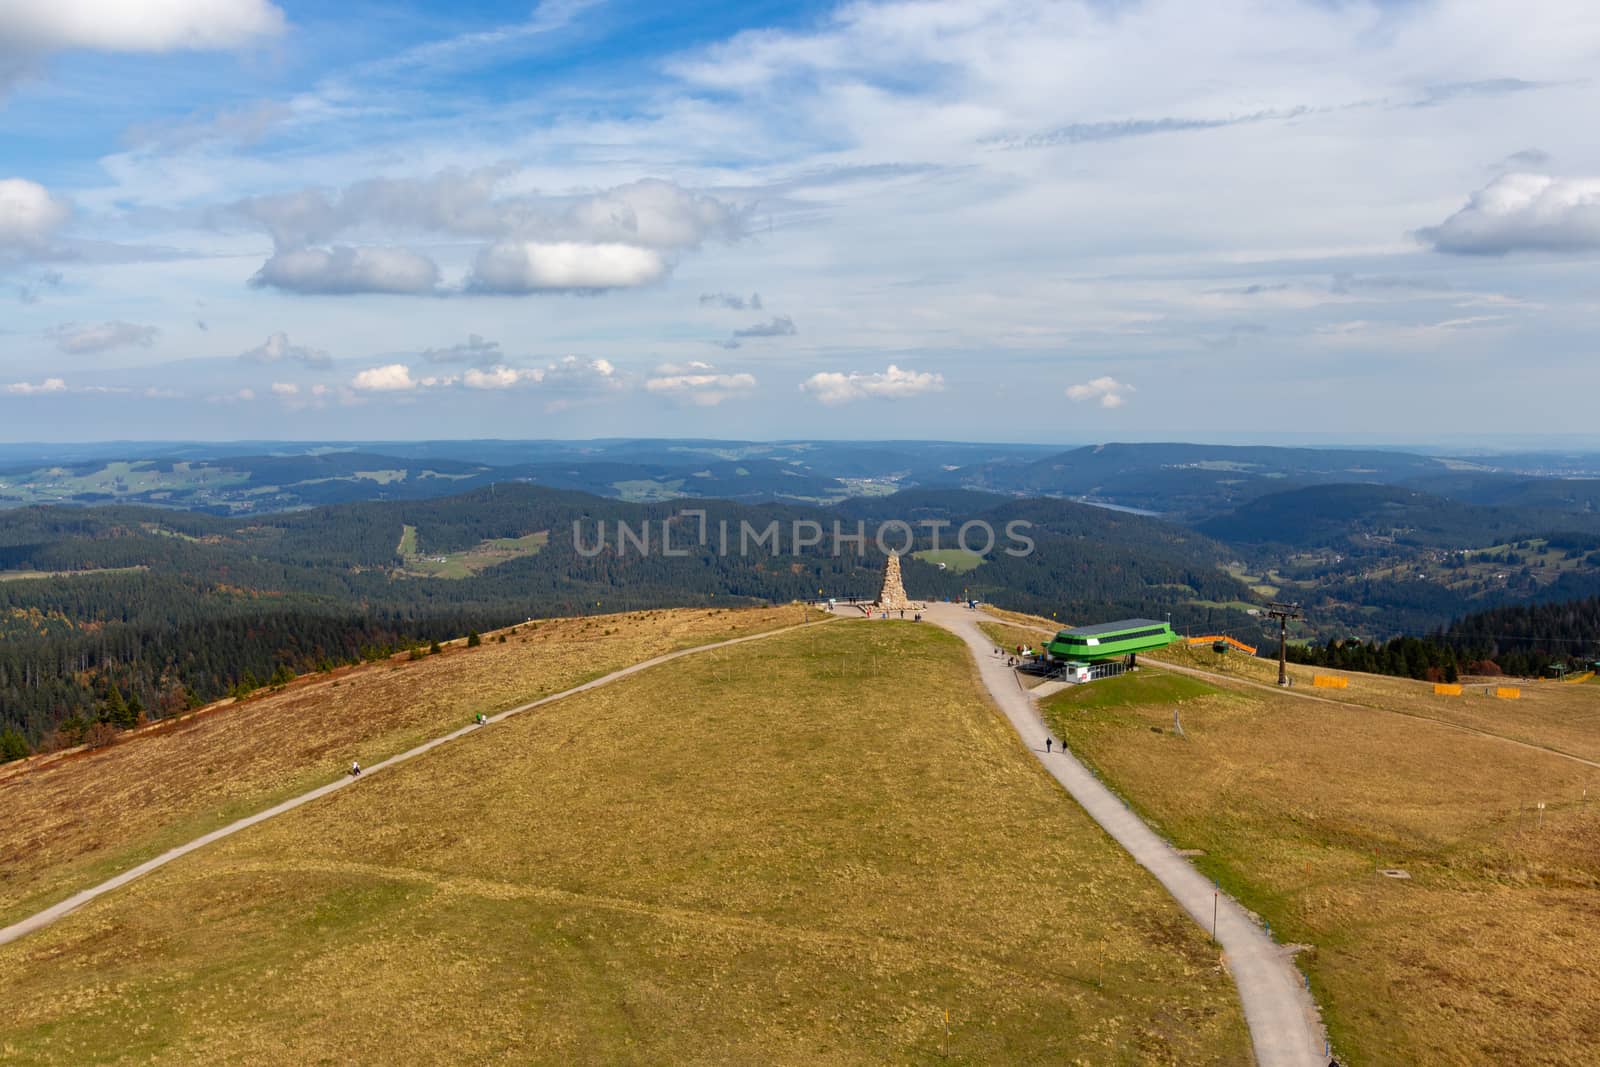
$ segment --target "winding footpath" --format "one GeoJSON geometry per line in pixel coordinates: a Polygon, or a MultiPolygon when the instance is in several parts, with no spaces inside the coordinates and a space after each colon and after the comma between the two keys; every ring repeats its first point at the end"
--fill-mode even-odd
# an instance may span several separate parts
{"type": "MultiPolygon", "coordinates": [[[[353,785],[367,777],[416,758],[440,746],[483,729],[475,723],[442,735],[367,767],[359,778],[344,775],[336,780],[257,813],[228,824],[174,848],[0,930],[0,945],[5,945],[56,922],[86,904],[188,854],[245,829],[353,785]]],[[[805,623],[670,652],[628,666],[582,684],[487,717],[490,724],[610,684],[656,666],[691,655],[782,635],[826,620],[815,620],[805,623]]]]}
{"type": "Polygon", "coordinates": [[[1240,996],[1259,1067],[1327,1067],[1326,1041],[1319,1014],[1288,949],[1274,942],[1248,914],[1151,829],[1063,746],[1047,755],[1044,745],[1050,734],[1030,696],[1004,661],[992,654],[995,644],[977,625],[989,617],[955,604],[932,604],[923,617],[961,637],[971,650],[984,686],[1028,748],[1089,815],[1142,866],[1149,870],[1188,914],[1209,933],[1215,916],[1215,930],[1240,996]]]}

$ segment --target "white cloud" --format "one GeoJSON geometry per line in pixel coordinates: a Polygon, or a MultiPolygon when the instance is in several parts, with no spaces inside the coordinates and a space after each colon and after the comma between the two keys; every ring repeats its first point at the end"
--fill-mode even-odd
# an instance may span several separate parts
{"type": "Polygon", "coordinates": [[[1069,386],[1065,391],[1066,396],[1075,402],[1081,402],[1090,400],[1097,401],[1102,408],[1111,409],[1122,407],[1126,402],[1126,394],[1137,391],[1134,386],[1120,382],[1111,376],[1103,376],[1084,383],[1069,386]]]}
{"type": "Polygon", "coordinates": [[[345,294],[368,293],[410,294],[430,292],[438,286],[439,268],[427,257],[405,248],[388,246],[370,247],[337,246],[330,249],[306,248],[280,250],[270,257],[250,280],[250,285],[306,294],[345,294]]]}
{"type": "Polygon", "coordinates": [[[489,246],[479,255],[470,282],[470,288],[497,293],[524,293],[545,290],[599,290],[636,287],[660,280],[668,269],[661,254],[651,249],[618,243],[588,244],[573,242],[546,243],[505,241],[489,246]]]}
{"type": "MultiPolygon", "coordinates": [[[[0,254],[9,246],[29,250],[41,249],[70,216],[71,210],[66,202],[54,196],[43,185],[21,178],[0,179],[0,254]]],[[[0,24],[4,24],[4,11],[0,8],[0,24]]]]}
{"type": "Polygon", "coordinates": [[[128,0],[0,0],[0,92],[36,70],[47,55],[78,49],[106,52],[153,53],[228,49],[283,32],[286,22],[280,9],[265,0],[162,0],[137,4],[128,0]]]}
{"type": "Polygon", "coordinates": [[[64,380],[58,377],[52,377],[44,380],[38,384],[34,384],[24,381],[11,384],[6,387],[6,391],[12,395],[31,396],[36,395],[67,392],[67,386],[64,380]]]}
{"type": "Polygon", "coordinates": [[[84,354],[100,352],[117,347],[134,345],[148,347],[156,341],[161,332],[157,327],[120,321],[111,321],[95,324],[66,323],[51,331],[59,351],[68,354],[84,354]]]}
{"type": "MultiPolygon", "coordinates": [[[[459,384],[462,380],[458,375],[413,377],[411,370],[407,365],[396,363],[367,369],[360,372],[352,379],[350,386],[354,391],[369,393],[397,393],[412,392],[423,389],[447,388],[459,384]]],[[[313,389],[313,395],[322,396],[321,392],[313,389]]]]}
{"type": "Polygon", "coordinates": [[[361,181],[335,192],[312,188],[242,200],[232,205],[230,213],[270,232],[277,249],[251,283],[304,293],[424,293],[438,289],[439,271],[430,259],[403,247],[320,247],[347,231],[384,234],[397,240],[427,236],[471,239],[476,245],[476,265],[467,284],[471,290],[522,294],[547,290],[601,290],[639,286],[662,278],[671,267],[664,253],[692,249],[711,237],[735,240],[742,232],[743,214],[731,203],[660,180],[646,179],[584,195],[558,196],[503,191],[518,178],[517,167],[500,165],[467,171],[450,169],[428,178],[380,178],[361,181]]]}
{"type": "Polygon", "coordinates": [[[1504,174],[1470,196],[1468,203],[1438,225],[1418,232],[1419,239],[1439,252],[1472,255],[1499,255],[1519,251],[1591,251],[1600,248],[1600,178],[1562,178],[1522,172],[1504,174]]]}
{"type": "Polygon", "coordinates": [[[405,364],[392,364],[360,371],[351,381],[351,387],[360,392],[405,392],[415,390],[419,383],[411,377],[410,369],[405,364]]]}
{"type": "Polygon", "coordinates": [[[273,333],[263,344],[239,354],[240,361],[269,365],[284,362],[293,362],[315,368],[324,368],[331,365],[332,358],[324,351],[291,343],[286,333],[281,331],[273,333]]]}
{"type": "Polygon", "coordinates": [[[648,392],[700,406],[715,406],[732,397],[750,392],[758,385],[755,377],[748,373],[718,373],[712,365],[698,361],[686,365],[664,364],[656,368],[655,376],[648,378],[644,386],[648,392]]]}
{"type": "Polygon", "coordinates": [[[836,405],[868,398],[900,399],[944,390],[944,380],[941,373],[908,371],[891,364],[885,372],[879,373],[852,372],[848,373],[828,372],[814,374],[801,385],[801,389],[826,405],[836,405]]]}
{"type": "Polygon", "coordinates": [[[539,369],[521,369],[503,365],[498,365],[485,369],[472,368],[467,370],[462,378],[462,383],[468,388],[482,390],[494,390],[510,388],[522,382],[538,382],[543,380],[545,372],[539,369]]]}
{"type": "Polygon", "coordinates": [[[263,0],[163,0],[138,4],[124,0],[0,0],[0,47],[10,50],[46,51],[84,49],[113,52],[155,52],[235,48],[261,36],[280,33],[286,25],[282,11],[263,0]]]}
{"type": "Polygon", "coordinates": [[[276,396],[284,398],[293,398],[299,396],[300,392],[299,386],[294,383],[273,382],[271,386],[271,392],[276,396]]]}

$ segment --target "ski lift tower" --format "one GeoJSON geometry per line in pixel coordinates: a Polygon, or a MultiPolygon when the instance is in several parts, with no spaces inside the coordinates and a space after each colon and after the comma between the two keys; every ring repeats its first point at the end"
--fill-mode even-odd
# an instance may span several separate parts
{"type": "Polygon", "coordinates": [[[1265,614],[1268,618],[1277,620],[1280,624],[1280,645],[1278,685],[1283,686],[1289,685],[1286,669],[1286,630],[1288,621],[1303,618],[1303,613],[1298,603],[1288,604],[1275,602],[1268,605],[1265,614]]]}

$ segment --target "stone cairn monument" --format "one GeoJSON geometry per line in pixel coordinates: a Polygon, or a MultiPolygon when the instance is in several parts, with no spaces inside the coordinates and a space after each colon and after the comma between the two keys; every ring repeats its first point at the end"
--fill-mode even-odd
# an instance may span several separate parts
{"type": "Polygon", "coordinates": [[[875,606],[880,611],[920,609],[924,606],[911,601],[906,594],[902,580],[899,554],[889,554],[887,561],[882,589],[875,606]]]}

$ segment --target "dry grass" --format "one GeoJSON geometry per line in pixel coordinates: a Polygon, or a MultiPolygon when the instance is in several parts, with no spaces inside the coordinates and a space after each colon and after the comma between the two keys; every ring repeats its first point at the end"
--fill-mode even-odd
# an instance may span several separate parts
{"type": "Polygon", "coordinates": [[[986,703],[958,641],[928,626],[817,626],[774,641],[692,657],[505,722],[180,861],[0,953],[0,1047],[9,1062],[404,1063],[1249,1063],[1248,1041],[1231,983],[1190,921],[1058,789],[986,703]]]}
{"type": "Polygon", "coordinates": [[[1052,634],[1073,624],[1069,622],[1062,622],[1034,615],[1002,609],[991,605],[985,604],[980,606],[980,611],[1001,621],[1024,628],[1031,628],[1036,632],[1041,629],[1047,630],[1052,634]]]}
{"type": "MultiPolygon", "coordinates": [[[[1592,1063],[1600,1029],[1600,770],[1414,717],[1299,699],[1287,693],[1224,689],[1179,702],[1187,741],[1171,733],[1173,703],[1071,709],[1065,693],[1046,704],[1067,742],[1179,846],[1206,850],[1198,864],[1271,922],[1278,939],[1316,946],[1304,959],[1337,1047],[1355,1063],[1592,1063]],[[1408,871],[1410,880],[1392,880],[1376,873],[1390,867],[1408,871]],[[1535,804],[1545,802],[1542,825],[1535,804]]],[[[1418,704],[1417,684],[1357,676],[1348,695],[1418,704]]],[[[1507,714],[1536,708],[1532,700],[1497,711],[1507,714]]],[[[1240,657],[1228,657],[1235,672],[1255,670],[1240,657]]]]}
{"type": "Polygon", "coordinates": [[[1035,629],[1001,622],[979,622],[979,629],[999,648],[1005,651],[1014,653],[1018,646],[1037,649],[1046,638],[1035,629]]]}
{"type": "Polygon", "coordinates": [[[655,611],[524,624],[504,645],[489,637],[478,649],[451,645],[443,654],[412,662],[406,657],[306,678],[279,692],[223,707],[113,747],[61,760],[8,765],[0,774],[0,925],[16,920],[190,838],[337,777],[354,758],[368,764],[468,722],[476,712],[492,713],[561,690],[664,652],[796,623],[804,617],[800,608],[655,611]]]}
{"type": "MultiPolygon", "coordinates": [[[[1584,684],[1510,679],[1465,679],[1462,696],[1435,696],[1430,682],[1289,664],[1296,691],[1336,701],[1428,717],[1600,762],[1600,689],[1584,684]],[[1318,690],[1311,684],[1314,674],[1348,678],[1348,689],[1318,690]],[[1519,688],[1522,696],[1516,700],[1497,699],[1491,693],[1499,685],[1519,688]]],[[[1245,656],[1234,651],[1220,656],[1206,646],[1191,649],[1176,645],[1150,658],[1199,668],[1233,677],[1270,684],[1276,683],[1277,661],[1245,656]]]]}

